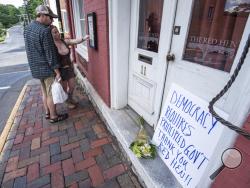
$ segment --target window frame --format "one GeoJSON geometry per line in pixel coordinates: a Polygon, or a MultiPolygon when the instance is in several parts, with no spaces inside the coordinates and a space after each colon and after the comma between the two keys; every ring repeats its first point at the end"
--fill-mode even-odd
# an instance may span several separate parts
{"type": "MultiPolygon", "coordinates": [[[[80,19],[79,4],[79,2],[80,0],[75,0],[73,1],[72,2],[73,8],[74,22],[74,26],[76,37],[76,38],[80,38],[85,36],[82,36],[81,23],[83,19],[80,19]]],[[[75,49],[78,54],[88,62],[88,51],[87,42],[85,46],[82,42],[81,44],[78,44],[76,49],[75,49]]],[[[84,18],[84,26],[86,32],[86,18],[84,18]]],[[[83,7],[84,5],[84,0],[82,0],[80,1],[83,1],[83,7]]]]}

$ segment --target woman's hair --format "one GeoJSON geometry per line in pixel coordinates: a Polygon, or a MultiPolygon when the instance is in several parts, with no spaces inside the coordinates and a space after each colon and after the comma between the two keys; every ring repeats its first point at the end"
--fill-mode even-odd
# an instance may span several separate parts
{"type": "Polygon", "coordinates": [[[59,31],[57,27],[52,25],[51,28],[51,32],[54,39],[54,35],[53,31],[56,30],[58,33],[59,31]]]}

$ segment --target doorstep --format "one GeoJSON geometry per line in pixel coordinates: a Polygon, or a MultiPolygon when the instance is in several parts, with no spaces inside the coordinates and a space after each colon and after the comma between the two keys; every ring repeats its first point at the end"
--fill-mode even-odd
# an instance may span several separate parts
{"type": "MultiPolygon", "coordinates": [[[[80,83],[83,87],[91,102],[105,122],[110,131],[116,138],[128,159],[131,161],[133,168],[139,179],[146,187],[151,188],[162,188],[166,187],[171,188],[177,188],[182,187],[171,172],[166,166],[163,162],[158,155],[154,160],[148,159],[138,159],[129,148],[130,144],[135,138],[139,130],[139,127],[136,123],[136,115],[133,111],[128,108],[124,108],[120,110],[115,110],[111,109],[105,104],[92,86],[85,77],[84,78],[77,68],[76,73],[78,79],[80,83]]],[[[153,132],[151,129],[151,133],[148,134],[152,136],[153,132]]]]}

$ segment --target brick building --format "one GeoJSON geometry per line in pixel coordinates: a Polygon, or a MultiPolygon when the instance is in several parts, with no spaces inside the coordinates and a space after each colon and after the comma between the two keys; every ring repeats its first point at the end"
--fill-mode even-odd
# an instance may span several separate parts
{"type": "MultiPolygon", "coordinates": [[[[207,103],[223,88],[233,73],[240,59],[250,31],[249,7],[250,0],[233,1],[229,0],[204,0],[200,1],[170,0],[126,0],[60,0],[63,27],[67,37],[82,37],[86,34],[90,34],[90,42],[78,45],[74,50],[75,61],[77,76],[85,87],[86,91],[97,107],[132,162],[139,177],[147,187],[190,187],[179,180],[164,164],[160,158],[147,162],[136,159],[128,148],[138,129],[134,120],[136,116],[143,116],[147,123],[153,135],[173,83],[183,88],[207,103]]],[[[249,165],[250,157],[249,140],[224,127],[214,145],[207,167],[196,181],[196,187],[236,187],[245,188],[250,186],[249,165]],[[224,150],[230,147],[235,147],[239,149],[243,157],[242,165],[235,169],[224,169],[213,181],[209,177],[221,164],[221,156],[224,150]]],[[[250,89],[249,64],[249,53],[248,53],[239,75],[230,90],[215,104],[216,108],[223,112],[225,118],[232,123],[249,131],[248,117],[250,104],[249,93],[250,89]]],[[[47,2],[55,11],[55,1],[51,0],[47,2]]],[[[209,142],[203,141],[209,147],[209,142]]]]}

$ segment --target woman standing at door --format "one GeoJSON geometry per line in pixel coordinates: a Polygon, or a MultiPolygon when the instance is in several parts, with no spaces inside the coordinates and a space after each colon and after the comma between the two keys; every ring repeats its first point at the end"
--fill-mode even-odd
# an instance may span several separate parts
{"type": "Polygon", "coordinates": [[[66,40],[61,39],[60,34],[57,28],[58,27],[52,26],[52,30],[51,31],[53,39],[58,51],[60,60],[61,66],[60,70],[62,79],[62,84],[64,89],[68,94],[68,100],[66,101],[68,108],[72,109],[76,108],[76,104],[77,104],[73,99],[73,93],[75,86],[75,77],[73,65],[70,59],[70,50],[69,46],[79,44],[89,39],[89,37],[87,34],[84,38],[76,39],[64,39],[66,40]]]}

